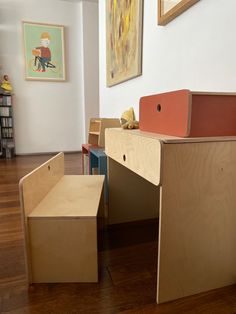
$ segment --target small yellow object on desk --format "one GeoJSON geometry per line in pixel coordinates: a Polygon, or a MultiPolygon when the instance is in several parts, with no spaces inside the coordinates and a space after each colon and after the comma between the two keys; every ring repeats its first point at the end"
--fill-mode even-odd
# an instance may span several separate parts
{"type": "Polygon", "coordinates": [[[127,110],[128,111],[123,112],[122,116],[121,117],[121,125],[123,129],[138,129],[139,127],[139,122],[135,120],[135,118],[134,109],[132,107],[127,110]]]}
{"type": "Polygon", "coordinates": [[[12,92],[13,89],[8,79],[8,75],[4,75],[3,77],[3,81],[1,83],[1,88],[4,90],[2,91],[8,93],[12,92]]]}

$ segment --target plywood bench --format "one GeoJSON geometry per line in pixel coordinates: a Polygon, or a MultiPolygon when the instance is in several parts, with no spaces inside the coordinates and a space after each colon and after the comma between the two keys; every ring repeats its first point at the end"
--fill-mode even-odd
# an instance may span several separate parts
{"type": "Polygon", "coordinates": [[[101,197],[103,189],[104,176],[92,176],[64,175],[64,154],[60,153],[21,179],[20,184],[20,192],[21,204],[24,220],[25,241],[27,269],[29,283],[48,282],[98,282],[97,248],[97,218],[98,210],[102,210],[103,204],[103,197],[101,197]]]}

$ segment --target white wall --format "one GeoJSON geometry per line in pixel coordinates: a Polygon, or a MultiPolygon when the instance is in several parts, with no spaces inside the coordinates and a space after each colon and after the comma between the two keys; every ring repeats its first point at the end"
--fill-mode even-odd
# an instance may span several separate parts
{"type": "Polygon", "coordinates": [[[17,154],[26,153],[64,151],[69,151],[80,150],[85,137],[84,130],[84,104],[82,66],[82,4],[52,0],[0,0],[0,64],[2,65],[1,74],[7,73],[9,76],[14,88],[14,110],[16,149],[17,154]],[[66,61],[68,76],[67,82],[54,82],[26,81],[24,78],[24,71],[22,33],[21,24],[21,20],[65,25],[66,49],[66,61]]]}
{"type": "Polygon", "coordinates": [[[235,16],[236,8],[236,0],[201,0],[187,11],[165,26],[157,26],[157,0],[144,0],[143,53],[143,74],[139,77],[110,88],[106,88],[106,63],[105,20],[105,1],[99,1],[99,6],[100,62],[100,115],[103,117],[120,117],[121,113],[128,107],[133,106],[138,117],[138,106],[140,97],[146,95],[172,90],[186,88],[191,90],[236,92],[236,42],[234,32],[236,28],[236,20],[235,16]]]}
{"type": "Polygon", "coordinates": [[[88,134],[88,130],[90,118],[99,117],[99,59],[98,24],[98,2],[84,1],[82,4],[83,30],[83,66],[84,88],[85,127],[85,133],[88,134]]]}

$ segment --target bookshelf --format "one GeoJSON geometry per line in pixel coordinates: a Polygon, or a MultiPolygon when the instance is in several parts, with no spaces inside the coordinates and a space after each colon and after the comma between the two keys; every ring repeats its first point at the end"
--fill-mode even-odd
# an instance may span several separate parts
{"type": "Polygon", "coordinates": [[[14,130],[13,117],[12,96],[11,94],[0,94],[0,156],[4,158],[12,158],[15,154],[14,130]]]}

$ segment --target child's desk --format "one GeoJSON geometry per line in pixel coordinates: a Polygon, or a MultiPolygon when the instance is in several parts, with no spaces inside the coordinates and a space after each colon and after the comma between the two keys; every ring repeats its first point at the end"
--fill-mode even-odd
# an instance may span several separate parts
{"type": "Polygon", "coordinates": [[[109,158],[108,162],[109,176],[109,215],[110,223],[115,223],[157,217],[159,212],[159,225],[157,279],[157,303],[165,302],[187,296],[236,283],[236,252],[235,248],[236,238],[236,137],[198,138],[180,138],[143,132],[138,130],[106,129],[106,152],[109,158]]]}

